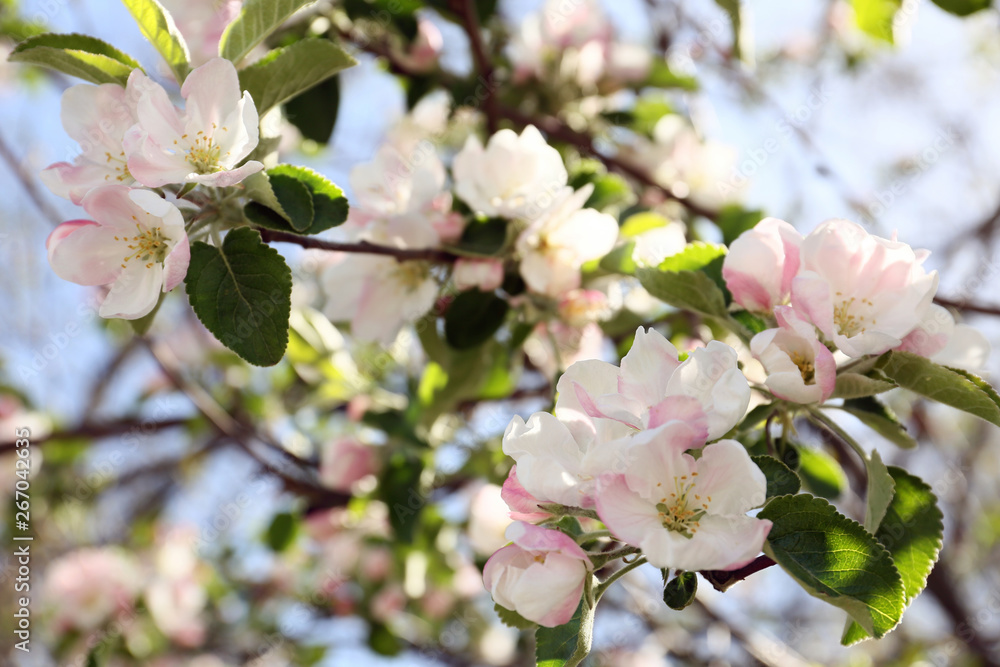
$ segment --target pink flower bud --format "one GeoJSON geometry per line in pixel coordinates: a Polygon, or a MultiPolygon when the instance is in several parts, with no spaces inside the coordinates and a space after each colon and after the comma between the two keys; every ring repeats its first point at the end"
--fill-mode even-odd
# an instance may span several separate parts
{"type": "Polygon", "coordinates": [[[789,223],[773,218],[764,218],[752,229],[745,232],[731,244],[729,253],[725,258],[722,272],[728,288],[736,302],[749,311],[766,312],[787,301],[790,293],[792,281],[799,269],[799,249],[803,238],[789,223]]]}
{"type": "Polygon", "coordinates": [[[502,261],[490,259],[459,259],[454,266],[453,278],[457,289],[463,291],[475,288],[485,292],[493,291],[502,284],[504,276],[502,261]]]}
{"type": "Polygon", "coordinates": [[[376,473],[379,468],[379,463],[374,449],[352,437],[345,437],[329,443],[323,450],[320,471],[320,478],[326,486],[336,491],[349,492],[354,483],[367,475],[376,473]]]}

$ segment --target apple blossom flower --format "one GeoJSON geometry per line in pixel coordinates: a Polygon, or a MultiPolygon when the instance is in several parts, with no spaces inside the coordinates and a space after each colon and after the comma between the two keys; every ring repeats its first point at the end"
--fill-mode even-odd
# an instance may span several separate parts
{"type": "Polygon", "coordinates": [[[567,535],[559,531],[547,529],[518,521],[507,528],[507,536],[513,543],[498,550],[485,564],[482,581],[496,603],[505,608],[515,611],[526,619],[547,627],[555,627],[566,623],[571,619],[580,601],[586,578],[592,576],[592,565],[586,553],[567,535]]]}
{"type": "Polygon", "coordinates": [[[471,259],[461,258],[455,262],[452,276],[457,289],[462,291],[475,288],[485,292],[491,292],[499,287],[503,283],[504,277],[503,261],[492,259],[471,259]]]}
{"type": "Polygon", "coordinates": [[[82,285],[110,285],[110,290],[99,309],[99,314],[106,318],[138,319],[152,311],[161,293],[168,292],[181,283],[186,275],[190,259],[190,250],[182,216],[176,206],[147,190],[133,189],[123,185],[111,185],[92,190],[82,201],[82,206],[95,220],[74,220],[62,224],[51,233],[46,242],[49,262],[56,274],[66,280],[82,285]]]}
{"type": "Polygon", "coordinates": [[[236,70],[230,60],[215,58],[190,72],[181,88],[181,95],[187,103],[183,113],[171,103],[165,90],[138,70],[133,72],[129,79],[145,80],[140,87],[143,91],[137,103],[137,124],[125,134],[124,144],[129,170],[137,181],[149,187],[158,187],[173,183],[193,183],[216,187],[229,187],[264,168],[262,163],[253,160],[237,166],[257,146],[259,137],[258,114],[249,92],[240,93],[240,86],[236,70]]]}
{"type": "Polygon", "coordinates": [[[792,282],[799,270],[799,251],[803,238],[788,222],[773,218],[765,218],[733,241],[723,263],[722,273],[734,301],[747,310],[768,313],[776,306],[787,302],[791,292],[792,282]]]}
{"type": "Polygon", "coordinates": [[[679,415],[693,423],[705,420],[705,438],[709,440],[721,437],[742,419],[749,403],[750,391],[747,381],[738,367],[736,350],[718,341],[712,341],[705,347],[692,350],[687,359],[681,362],[676,348],[655,329],[644,330],[640,327],[636,333],[632,347],[622,360],[620,368],[602,361],[590,361],[573,364],[559,380],[555,414],[568,425],[578,440],[598,439],[605,441],[639,430],[656,427],[679,415]]]}
{"type": "Polygon", "coordinates": [[[502,496],[502,490],[500,486],[493,484],[483,484],[472,497],[469,507],[468,527],[467,532],[470,543],[475,551],[481,554],[491,554],[506,544],[505,532],[508,526],[512,523],[512,519],[508,516],[507,505],[502,496]]]}
{"type": "Polygon", "coordinates": [[[428,72],[434,68],[444,48],[444,40],[440,29],[431,21],[423,16],[417,16],[416,34],[406,51],[395,55],[399,62],[407,69],[414,72],[428,72]]]}
{"type": "Polygon", "coordinates": [[[780,327],[766,330],[755,335],[750,344],[751,352],[762,364],[768,374],[765,383],[776,396],[785,400],[804,404],[824,402],[833,393],[836,382],[836,362],[831,352],[818,338],[814,327],[800,318],[789,306],[778,306],[775,311],[780,327]]]}
{"type": "Polygon", "coordinates": [[[40,179],[54,194],[69,199],[78,206],[86,194],[95,187],[112,184],[132,185],[135,181],[128,168],[122,139],[136,121],[135,101],[138,94],[134,80],[130,76],[128,90],[116,84],[89,85],[83,84],[72,86],[63,93],[61,100],[61,119],[66,132],[80,145],[80,153],[72,163],[58,161],[41,171],[40,179]]]}
{"type": "Polygon", "coordinates": [[[679,222],[671,222],[665,225],[643,232],[634,237],[634,244],[632,254],[632,259],[639,267],[657,267],[667,258],[677,254],[685,249],[687,242],[684,225],[679,222]]]}
{"type": "Polygon", "coordinates": [[[421,317],[434,305],[438,292],[438,284],[431,274],[429,263],[421,261],[397,261],[391,257],[342,253],[323,271],[321,278],[326,296],[325,314],[334,322],[350,321],[352,334],[359,340],[390,344],[404,325],[421,317]]]}
{"type": "Polygon", "coordinates": [[[372,161],[355,166],[350,172],[350,183],[356,206],[372,218],[384,218],[427,210],[435,205],[436,201],[444,196],[448,207],[451,203],[450,197],[444,190],[446,175],[444,167],[437,155],[434,145],[428,141],[415,143],[410,151],[404,153],[391,144],[383,144],[377,151],[372,161]]]}
{"type": "Polygon", "coordinates": [[[560,300],[557,309],[560,319],[570,326],[577,327],[583,327],[589,324],[606,318],[610,313],[610,307],[607,295],[599,290],[587,289],[574,289],[565,293],[560,300]]]}
{"type": "Polygon", "coordinates": [[[171,641],[186,647],[197,647],[205,641],[207,627],[200,616],[208,600],[207,594],[203,586],[193,578],[182,578],[176,579],[160,578],[153,581],[145,591],[144,600],[156,625],[171,641]]]}
{"type": "Polygon", "coordinates": [[[580,267],[588,261],[599,258],[611,251],[618,236],[618,224],[611,216],[583,206],[593,190],[593,185],[589,184],[575,192],[567,188],[558,195],[551,207],[524,230],[516,240],[516,248],[521,257],[520,272],[530,290],[555,298],[581,285],[580,267]]]}
{"type": "MultiPolygon", "coordinates": [[[[574,430],[575,423],[567,423],[546,412],[534,413],[526,422],[516,415],[509,424],[502,441],[502,450],[517,462],[517,479],[526,493],[539,500],[586,508],[594,508],[597,478],[607,470],[623,471],[632,464],[628,453],[633,442],[630,436],[650,437],[647,431],[639,432],[615,419],[602,419],[597,437],[585,431],[574,430]]],[[[674,396],[663,402],[670,414],[652,428],[682,451],[704,446],[707,433],[704,416],[697,402],[690,397],[674,396]]]]}
{"type": "Polygon", "coordinates": [[[633,157],[638,163],[647,167],[657,181],[670,189],[672,193],[707,208],[716,209],[737,198],[748,181],[736,169],[739,153],[734,146],[700,137],[684,118],[676,114],[667,114],[660,119],[654,128],[654,139],[653,143],[638,141],[633,157]]]}
{"type": "Polygon", "coordinates": [[[956,324],[954,318],[948,310],[936,304],[931,304],[925,317],[918,326],[905,337],[897,349],[925,356],[938,363],[974,372],[982,368],[988,359],[991,348],[989,341],[980,331],[963,324],[956,324]]]}
{"type": "Polygon", "coordinates": [[[539,323],[524,344],[524,350],[531,363],[547,376],[551,378],[579,361],[601,358],[606,341],[604,334],[599,324],[593,322],[579,326],[562,321],[552,320],[539,323]]]}
{"type": "Polygon", "coordinates": [[[659,568],[688,570],[732,570],[743,566],[759,554],[772,522],[746,516],[747,511],[764,503],[766,492],[766,479],[740,442],[725,440],[705,446],[698,460],[668,443],[655,440],[630,447],[631,464],[624,473],[608,472],[597,479],[597,513],[616,538],[641,549],[649,562],[659,568]]]}
{"type": "Polygon", "coordinates": [[[53,626],[63,632],[74,629],[86,632],[97,628],[117,614],[130,609],[142,586],[142,577],[133,559],[117,550],[109,548],[87,548],[71,552],[58,558],[49,564],[43,585],[42,596],[47,606],[54,611],[53,626]]]}
{"type": "Polygon", "coordinates": [[[927,273],[922,264],[929,252],[915,251],[907,244],[874,236],[856,223],[835,219],[823,223],[803,240],[800,252],[800,269],[792,284],[792,306],[815,326],[847,356],[854,357],[881,353],[900,345],[903,339],[924,320],[938,285],[937,271],[927,273]]]}
{"type": "Polygon", "coordinates": [[[366,476],[377,473],[380,466],[375,448],[362,442],[353,437],[340,437],[326,444],[322,450],[319,476],[322,483],[329,488],[341,492],[348,493],[354,483],[366,476]]]}
{"type": "Polygon", "coordinates": [[[512,219],[535,219],[553,205],[557,196],[567,187],[568,173],[557,150],[549,145],[534,126],[527,126],[519,136],[509,129],[500,130],[490,138],[485,148],[476,136],[471,135],[460,152],[455,156],[452,168],[456,194],[476,212],[489,216],[496,216],[512,219]]]}

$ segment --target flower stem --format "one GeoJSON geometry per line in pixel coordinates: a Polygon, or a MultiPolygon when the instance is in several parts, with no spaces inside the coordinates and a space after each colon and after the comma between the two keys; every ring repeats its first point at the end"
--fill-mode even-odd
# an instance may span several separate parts
{"type": "Polygon", "coordinates": [[[599,518],[594,510],[590,510],[556,503],[539,504],[539,508],[546,512],[561,516],[573,516],[597,519],[599,518]]]}
{"type": "Polygon", "coordinates": [[[835,435],[848,445],[861,457],[863,461],[868,462],[868,455],[860,445],[845,431],[833,420],[816,408],[809,408],[808,412],[811,419],[835,435]]]}
{"type": "Polygon", "coordinates": [[[598,597],[595,593],[593,585],[596,577],[590,576],[585,580],[579,632],[575,649],[572,655],[568,658],[562,667],[575,667],[581,664],[590,652],[592,644],[594,619],[598,597]]]}
{"type": "Polygon", "coordinates": [[[596,530],[598,531],[586,532],[575,537],[576,544],[582,544],[589,541],[606,537],[611,537],[611,534],[609,530],[596,530]]]}
{"type": "Polygon", "coordinates": [[[597,586],[594,595],[596,601],[599,601],[603,594],[612,584],[630,571],[639,567],[647,562],[646,557],[639,557],[634,561],[624,566],[620,569],[613,573],[604,581],[597,586]]]}

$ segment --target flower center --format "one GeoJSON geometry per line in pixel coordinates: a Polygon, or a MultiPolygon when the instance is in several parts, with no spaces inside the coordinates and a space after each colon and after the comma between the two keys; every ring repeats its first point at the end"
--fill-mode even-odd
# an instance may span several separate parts
{"type": "MultiPolygon", "coordinates": [[[[858,299],[852,297],[848,299],[842,299],[834,308],[833,319],[839,333],[844,336],[849,338],[866,331],[868,326],[877,324],[876,319],[872,317],[869,324],[868,318],[854,307],[856,301],[860,307],[874,308],[873,302],[865,298],[858,299]]],[[[842,293],[837,291],[836,296],[841,297],[842,293]]]]}
{"type": "MultiPolygon", "coordinates": [[[[222,171],[219,162],[221,155],[221,147],[214,142],[214,138],[206,135],[202,131],[198,131],[197,136],[186,152],[186,160],[198,174],[208,174],[222,171]]],[[[187,138],[186,134],[181,138],[187,138]]]]}
{"type": "Polygon", "coordinates": [[[129,237],[114,236],[115,240],[124,242],[131,253],[123,258],[122,268],[127,268],[127,263],[134,258],[144,263],[146,268],[152,268],[154,263],[162,263],[169,252],[168,239],[161,231],[160,227],[155,227],[148,229],[144,229],[136,222],[137,235],[129,237]]]}
{"type": "Polygon", "coordinates": [[[814,361],[807,358],[804,354],[797,352],[792,352],[790,356],[791,361],[798,367],[803,380],[806,385],[811,385],[815,384],[815,370],[814,361]]]}
{"type": "Polygon", "coordinates": [[[117,174],[106,174],[104,178],[107,181],[113,178],[118,182],[131,182],[133,179],[128,169],[124,151],[117,156],[112,156],[110,152],[105,152],[106,158],[106,162],[113,170],[117,174]]]}
{"type": "MultiPolygon", "coordinates": [[[[688,476],[684,475],[674,478],[675,491],[669,494],[669,498],[663,497],[656,506],[662,525],[668,530],[678,533],[686,538],[691,539],[698,529],[700,519],[707,513],[710,496],[703,502],[701,496],[694,492],[695,480],[688,481],[688,476]]],[[[696,477],[699,473],[693,472],[691,477],[696,477]]],[[[658,488],[662,483],[657,483],[658,488]]]]}
{"type": "Polygon", "coordinates": [[[429,266],[426,262],[418,261],[406,261],[398,263],[393,274],[396,281],[407,291],[413,291],[421,285],[427,278],[429,266]]]}

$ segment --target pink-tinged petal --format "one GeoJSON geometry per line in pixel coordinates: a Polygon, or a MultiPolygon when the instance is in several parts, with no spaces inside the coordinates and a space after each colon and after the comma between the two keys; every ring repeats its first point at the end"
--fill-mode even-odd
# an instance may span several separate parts
{"type": "Polygon", "coordinates": [[[163,150],[174,150],[177,145],[174,141],[180,141],[185,130],[180,111],[172,104],[165,90],[155,82],[149,81],[144,87],[143,91],[136,104],[136,115],[139,126],[144,134],[163,150]]]}
{"type": "Polygon", "coordinates": [[[632,346],[627,354],[621,359],[621,370],[618,391],[640,402],[644,406],[653,406],[665,397],[668,379],[680,364],[678,352],[673,344],[651,326],[648,330],[640,327],[636,331],[632,346]]]}
{"type": "Polygon", "coordinates": [[[49,263],[60,278],[77,284],[89,286],[105,285],[113,282],[120,273],[125,251],[124,247],[114,241],[114,231],[89,220],[75,220],[61,224],[51,233],[46,242],[49,263]]]}
{"type": "Polygon", "coordinates": [[[148,269],[142,263],[132,262],[119,275],[101,306],[99,310],[99,316],[107,318],[138,319],[150,313],[158,301],[163,283],[163,264],[155,263],[148,269]]]}
{"type": "Polygon", "coordinates": [[[62,162],[51,165],[40,172],[39,179],[56,195],[70,200],[79,206],[83,199],[92,189],[114,183],[120,183],[127,186],[135,182],[131,177],[121,177],[122,173],[101,165],[85,162],[78,165],[62,162]]]}
{"type": "Polygon", "coordinates": [[[685,422],[693,428],[695,440],[699,441],[699,445],[691,445],[695,447],[700,446],[708,437],[708,420],[701,403],[697,399],[687,396],[669,396],[650,408],[646,428],[653,429],[674,420],[685,422]]]}
{"type": "Polygon", "coordinates": [[[693,350],[688,357],[671,376],[667,386],[667,393],[671,395],[688,395],[699,400],[708,419],[709,439],[720,438],[740,421],[746,413],[750,398],[749,384],[737,364],[737,355],[734,349],[718,341],[711,341],[707,346],[693,350]]]}
{"type": "Polygon", "coordinates": [[[723,274],[726,285],[733,296],[733,300],[748,310],[758,312],[767,312],[773,304],[772,295],[760,281],[760,274],[749,274],[733,269],[723,268],[723,274]]]}
{"type": "Polygon", "coordinates": [[[619,230],[618,224],[612,216],[595,210],[585,208],[573,214],[548,237],[550,243],[570,250],[574,255],[576,268],[585,262],[602,257],[611,251],[617,239],[619,230]]]}
{"type": "Polygon", "coordinates": [[[733,440],[722,440],[705,447],[697,463],[698,479],[696,489],[702,497],[710,497],[709,510],[713,515],[724,514],[742,514],[755,507],[762,505],[766,497],[766,479],[762,471],[752,460],[743,445],[733,440]]]}
{"type": "Polygon", "coordinates": [[[814,380],[816,385],[820,387],[821,395],[818,402],[823,403],[831,396],[834,391],[836,382],[837,366],[835,358],[828,348],[817,340],[814,344],[815,355],[814,360],[814,380]]]}
{"type": "Polygon", "coordinates": [[[128,170],[138,182],[148,187],[162,187],[163,185],[188,182],[194,174],[192,167],[187,161],[182,153],[168,153],[161,150],[147,137],[143,141],[139,150],[129,154],[128,163],[128,170]]]}
{"type": "Polygon", "coordinates": [[[654,503],[643,499],[629,488],[624,475],[606,474],[598,478],[598,491],[596,495],[597,514],[616,538],[634,546],[639,546],[650,533],[664,530],[654,503]]]}
{"type": "Polygon", "coordinates": [[[257,161],[250,161],[235,169],[207,174],[200,174],[192,173],[187,176],[187,182],[192,182],[214,187],[228,187],[240,182],[247,177],[264,169],[264,165],[257,161]]]}
{"type": "Polygon", "coordinates": [[[743,516],[723,516],[707,515],[701,519],[691,538],[663,529],[650,535],[641,545],[644,554],[650,563],[659,568],[681,569],[690,571],[709,570],[733,570],[747,564],[759,554],[771,526],[771,522],[743,516]]]}
{"type": "Polygon", "coordinates": [[[824,400],[822,387],[817,384],[805,385],[800,370],[796,369],[792,371],[781,371],[769,373],[766,379],[765,384],[777,397],[787,401],[802,404],[810,404],[819,403],[824,400]]]}
{"type": "Polygon", "coordinates": [[[579,605],[583,589],[585,577],[591,576],[578,561],[568,559],[560,554],[552,554],[546,558],[545,563],[536,563],[525,569],[516,585],[515,598],[517,611],[525,618],[546,627],[556,627],[569,622],[579,605]]]}
{"type": "Polygon", "coordinates": [[[234,64],[223,58],[214,58],[203,65],[194,69],[186,78],[181,88],[181,94],[186,102],[186,111],[190,121],[187,127],[208,131],[214,125],[221,127],[230,114],[236,109],[241,97],[239,80],[234,64]]]}
{"type": "Polygon", "coordinates": [[[830,287],[826,280],[812,272],[805,272],[794,278],[792,286],[792,304],[796,312],[807,319],[822,331],[829,339],[835,335],[833,316],[833,306],[830,287]]]}
{"type": "Polygon", "coordinates": [[[519,416],[515,416],[507,427],[502,443],[503,452],[513,458],[518,463],[518,479],[527,491],[533,496],[572,506],[586,506],[592,503],[592,484],[586,484],[580,479],[583,452],[566,425],[547,412],[534,413],[526,423],[519,416]]]}
{"type": "Polygon", "coordinates": [[[483,573],[484,587],[492,593],[501,574],[523,551],[520,547],[512,544],[504,547],[498,550],[489,558],[484,566],[483,573]]]}
{"type": "Polygon", "coordinates": [[[736,302],[748,310],[769,312],[773,306],[781,303],[787,298],[792,280],[799,270],[802,236],[789,224],[775,218],[764,218],[752,229],[745,232],[733,242],[723,264],[723,276],[736,302]],[[771,267],[768,271],[760,271],[763,266],[771,267]]]}
{"type": "Polygon", "coordinates": [[[568,535],[558,530],[544,528],[525,522],[514,522],[507,528],[506,535],[513,543],[528,551],[552,552],[559,552],[568,557],[574,558],[586,563],[589,568],[591,564],[589,558],[584,550],[568,535]]]}
{"type": "Polygon", "coordinates": [[[185,232],[182,237],[176,241],[172,251],[168,254],[163,263],[164,269],[164,277],[163,292],[168,292],[172,290],[182,282],[186,277],[190,262],[190,244],[185,232]]]}
{"type": "Polygon", "coordinates": [[[571,389],[575,392],[578,403],[586,415],[591,418],[614,419],[637,429],[641,427],[641,422],[634,412],[630,414],[627,409],[620,409],[627,406],[626,398],[616,394],[608,395],[606,403],[610,409],[606,412],[594,400],[583,386],[574,382],[571,389]],[[623,401],[614,399],[625,399],[623,401]]]}
{"type": "Polygon", "coordinates": [[[123,185],[111,185],[92,190],[82,201],[83,208],[100,224],[114,229],[115,233],[134,233],[137,220],[146,212],[132,200],[129,194],[133,189],[123,185]]]}
{"type": "Polygon", "coordinates": [[[932,360],[938,363],[974,372],[978,372],[986,363],[991,351],[991,345],[988,339],[979,331],[965,324],[958,324],[954,328],[945,347],[932,356],[932,360]]]}
{"type": "Polygon", "coordinates": [[[595,427],[579,399],[574,385],[582,386],[591,397],[618,393],[619,368],[609,363],[597,360],[584,360],[572,364],[560,378],[557,384],[557,396],[554,413],[562,421],[566,422],[572,432],[581,440],[594,437],[595,427]]]}
{"type": "Polygon", "coordinates": [[[125,89],[116,84],[108,84],[96,85],[83,84],[70,87],[63,94],[61,101],[61,119],[67,134],[80,144],[82,154],[93,161],[103,162],[108,154],[119,158],[122,149],[121,142],[123,134],[135,121],[133,113],[126,101],[125,89]]]}
{"type": "Polygon", "coordinates": [[[510,518],[516,521],[523,521],[531,523],[549,518],[551,514],[539,510],[539,502],[549,502],[537,499],[526,490],[517,478],[515,465],[511,469],[501,488],[501,497],[511,510],[509,514],[510,518]]]}

